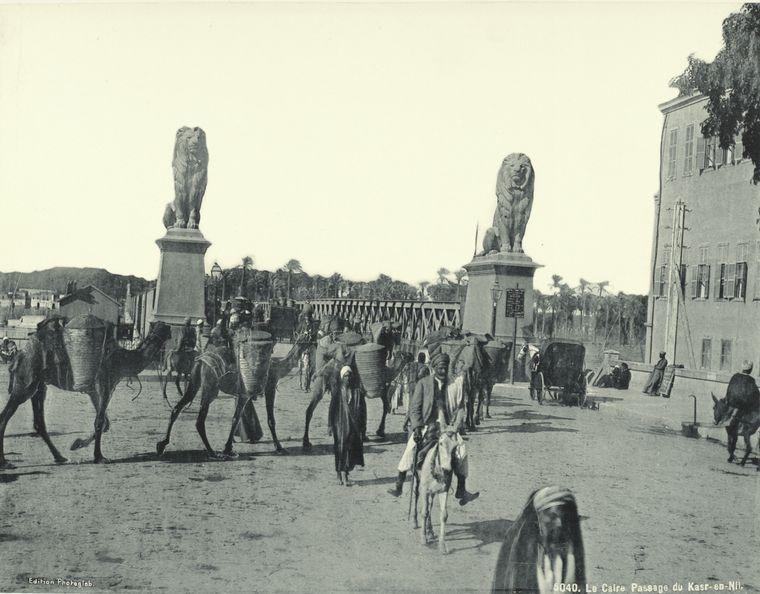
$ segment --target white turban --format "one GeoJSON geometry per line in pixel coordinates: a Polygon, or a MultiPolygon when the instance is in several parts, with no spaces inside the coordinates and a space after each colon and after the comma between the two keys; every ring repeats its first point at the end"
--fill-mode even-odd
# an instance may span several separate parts
{"type": "Polygon", "coordinates": [[[348,375],[348,374],[352,373],[352,370],[350,366],[343,366],[340,371],[340,375],[341,379],[348,375]]]}

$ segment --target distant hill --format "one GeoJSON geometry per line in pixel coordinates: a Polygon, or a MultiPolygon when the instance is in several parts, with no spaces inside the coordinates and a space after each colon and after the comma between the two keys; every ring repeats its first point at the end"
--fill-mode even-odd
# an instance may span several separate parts
{"type": "Polygon", "coordinates": [[[104,269],[94,268],[55,267],[50,269],[25,273],[12,272],[6,273],[0,272],[0,291],[5,292],[13,290],[18,280],[18,289],[49,289],[59,293],[65,292],[68,281],[75,281],[80,289],[88,285],[93,285],[116,299],[121,299],[125,297],[127,284],[131,284],[132,294],[142,292],[150,283],[146,279],[134,276],[125,276],[111,273],[104,269]]]}

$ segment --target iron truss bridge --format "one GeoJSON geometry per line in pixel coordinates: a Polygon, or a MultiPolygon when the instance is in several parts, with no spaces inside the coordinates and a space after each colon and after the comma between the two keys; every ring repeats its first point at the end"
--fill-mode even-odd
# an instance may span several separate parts
{"type": "Polygon", "coordinates": [[[411,342],[421,342],[428,334],[445,326],[461,327],[461,307],[459,302],[449,302],[398,300],[390,300],[384,301],[364,299],[318,299],[307,301],[298,301],[297,305],[300,309],[309,302],[314,308],[316,318],[326,315],[336,316],[352,323],[359,316],[362,320],[362,331],[367,332],[370,325],[375,322],[388,320],[402,323],[402,339],[411,342]]]}

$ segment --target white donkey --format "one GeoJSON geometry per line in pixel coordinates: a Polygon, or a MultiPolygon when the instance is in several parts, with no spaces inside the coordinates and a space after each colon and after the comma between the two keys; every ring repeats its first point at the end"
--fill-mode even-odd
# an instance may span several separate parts
{"type": "Polygon", "coordinates": [[[454,451],[458,445],[457,432],[454,427],[441,425],[441,430],[437,443],[427,452],[421,469],[418,474],[418,482],[417,487],[414,491],[414,529],[418,528],[418,503],[421,496],[423,502],[422,513],[423,530],[421,536],[421,542],[426,545],[435,538],[432,525],[431,516],[434,499],[438,495],[440,510],[440,529],[438,541],[439,552],[446,555],[448,551],[445,540],[445,527],[448,515],[447,509],[448,495],[452,480],[454,459],[454,451]]]}

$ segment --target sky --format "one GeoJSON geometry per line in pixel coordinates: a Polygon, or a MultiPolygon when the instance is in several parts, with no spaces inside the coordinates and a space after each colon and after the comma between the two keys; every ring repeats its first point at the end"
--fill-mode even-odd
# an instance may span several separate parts
{"type": "Polygon", "coordinates": [[[514,151],[529,155],[535,170],[534,203],[524,242],[525,252],[544,267],[537,271],[534,286],[546,291],[554,273],[574,287],[580,279],[609,282],[613,291],[644,293],[649,291],[650,261],[662,118],[657,105],[677,95],[667,82],[683,70],[690,52],[710,61],[721,46],[721,21],[741,4],[677,2],[586,3],[425,3],[75,4],[0,5],[0,206],[4,247],[0,254],[1,271],[31,271],[57,266],[103,267],[114,273],[157,277],[164,206],[173,199],[172,154],[176,129],[186,125],[205,129],[210,159],[200,229],[211,243],[205,265],[233,266],[249,254],[258,268],[273,269],[296,257],[307,272],[369,281],[382,273],[414,284],[435,279],[437,268],[457,269],[472,259],[477,225],[481,237],[494,216],[496,175],[503,158],[514,151]]]}

